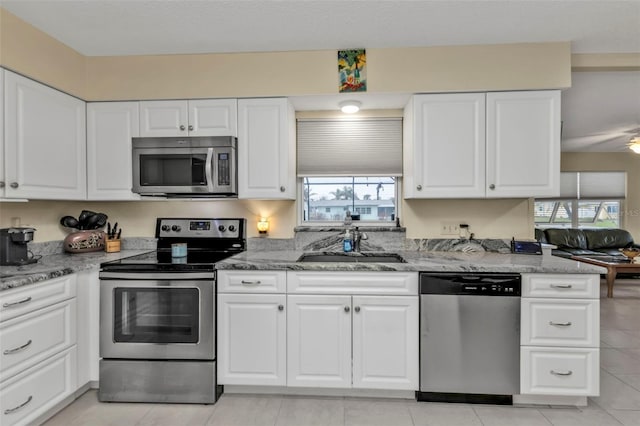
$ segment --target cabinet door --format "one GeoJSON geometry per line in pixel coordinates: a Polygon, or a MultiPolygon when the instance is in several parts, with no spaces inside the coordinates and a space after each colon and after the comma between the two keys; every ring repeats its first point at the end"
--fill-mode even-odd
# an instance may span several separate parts
{"type": "Polygon", "coordinates": [[[415,95],[405,114],[411,114],[409,135],[405,139],[405,175],[409,175],[409,180],[405,185],[405,198],[465,198],[485,196],[485,93],[464,93],[460,94],[415,95]]]}
{"type": "Polygon", "coordinates": [[[345,388],[351,387],[351,296],[339,296],[289,295],[287,299],[288,314],[287,319],[287,386],[318,387],[345,388]]]}
{"type": "Polygon", "coordinates": [[[238,99],[238,186],[239,198],[270,199],[295,199],[295,117],[293,108],[287,99],[238,99]]]}
{"type": "Polygon", "coordinates": [[[188,136],[188,109],[186,100],[176,100],[174,101],[144,101],[139,103],[140,111],[140,137],[161,137],[184,136],[188,136]]]}
{"type": "Polygon", "coordinates": [[[405,297],[401,296],[353,296],[353,388],[418,390],[419,384],[419,305],[418,296],[405,297]]]}
{"type": "Polygon", "coordinates": [[[560,159],[560,90],[551,91],[499,92],[487,94],[487,197],[559,197],[560,159]]]}
{"type": "Polygon", "coordinates": [[[77,327],[77,356],[78,360],[76,365],[77,377],[77,388],[81,388],[89,382],[94,388],[99,379],[99,343],[100,327],[99,322],[100,300],[100,285],[98,268],[89,270],[76,273],[78,282],[77,291],[76,317],[77,327]]]}
{"type": "Polygon", "coordinates": [[[87,168],[88,200],[126,200],[139,199],[140,197],[132,192],[132,137],[139,137],[139,117],[138,102],[107,102],[103,103],[87,103],[87,168]]]}
{"type": "Polygon", "coordinates": [[[5,197],[12,198],[55,199],[86,199],[86,145],[85,102],[9,71],[5,71],[5,89],[6,93],[5,114],[5,172],[6,178],[5,197]]]}
{"type": "Polygon", "coordinates": [[[189,128],[189,136],[237,136],[237,99],[207,99],[205,100],[191,100],[188,102],[189,128]]]}
{"type": "Polygon", "coordinates": [[[219,384],[270,385],[286,386],[286,295],[242,294],[218,294],[218,303],[217,373],[219,384]]]}

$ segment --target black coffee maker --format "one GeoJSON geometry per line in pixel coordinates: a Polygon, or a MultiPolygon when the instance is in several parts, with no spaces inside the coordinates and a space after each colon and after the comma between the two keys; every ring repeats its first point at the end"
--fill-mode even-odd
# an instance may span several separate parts
{"type": "Polygon", "coordinates": [[[27,248],[27,243],[33,240],[35,228],[25,227],[16,227],[14,228],[8,228],[0,229],[0,265],[23,265],[37,262],[37,258],[35,258],[27,248]]]}

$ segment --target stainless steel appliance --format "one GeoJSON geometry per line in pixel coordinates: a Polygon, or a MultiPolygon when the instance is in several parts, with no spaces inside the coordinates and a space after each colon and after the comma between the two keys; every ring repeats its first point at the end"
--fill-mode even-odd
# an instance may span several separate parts
{"type": "Polygon", "coordinates": [[[215,262],[246,250],[246,219],[189,219],[159,218],[156,225],[157,251],[102,264],[100,275],[100,339],[99,400],[104,401],[205,403],[215,403],[217,396],[216,375],[216,281],[215,262]],[[175,257],[171,254],[183,254],[181,250],[171,250],[177,245],[187,245],[186,257],[175,257]]]}
{"type": "Polygon", "coordinates": [[[132,138],[133,170],[133,180],[132,191],[143,195],[179,197],[237,197],[237,162],[236,151],[237,139],[233,137],[197,137],[175,138],[166,137],[162,138],[132,138]]]}
{"type": "Polygon", "coordinates": [[[11,265],[23,265],[37,262],[37,258],[28,250],[27,243],[33,240],[35,228],[26,227],[16,227],[0,229],[0,265],[6,266],[11,265]]]}
{"type": "Polygon", "coordinates": [[[512,394],[519,394],[520,348],[520,310],[521,278],[519,274],[457,273],[420,273],[420,391],[416,394],[419,400],[431,401],[512,404],[512,394]]]}

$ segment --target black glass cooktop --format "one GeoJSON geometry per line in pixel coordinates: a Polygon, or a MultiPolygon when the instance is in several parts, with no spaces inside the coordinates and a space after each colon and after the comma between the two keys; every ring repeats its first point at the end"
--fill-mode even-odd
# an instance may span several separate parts
{"type": "Polygon", "coordinates": [[[102,269],[106,271],[169,271],[173,270],[178,271],[194,270],[203,271],[215,269],[215,263],[234,255],[239,252],[196,250],[189,250],[186,257],[172,257],[170,250],[164,251],[159,250],[113,261],[101,264],[102,269]]]}

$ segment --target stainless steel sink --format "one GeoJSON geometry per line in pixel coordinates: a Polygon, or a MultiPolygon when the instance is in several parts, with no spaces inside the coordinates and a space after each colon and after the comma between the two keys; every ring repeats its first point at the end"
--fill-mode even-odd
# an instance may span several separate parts
{"type": "Polygon", "coordinates": [[[298,258],[297,262],[331,262],[354,263],[407,263],[400,255],[393,253],[343,253],[337,252],[335,253],[305,253],[298,258]]]}

